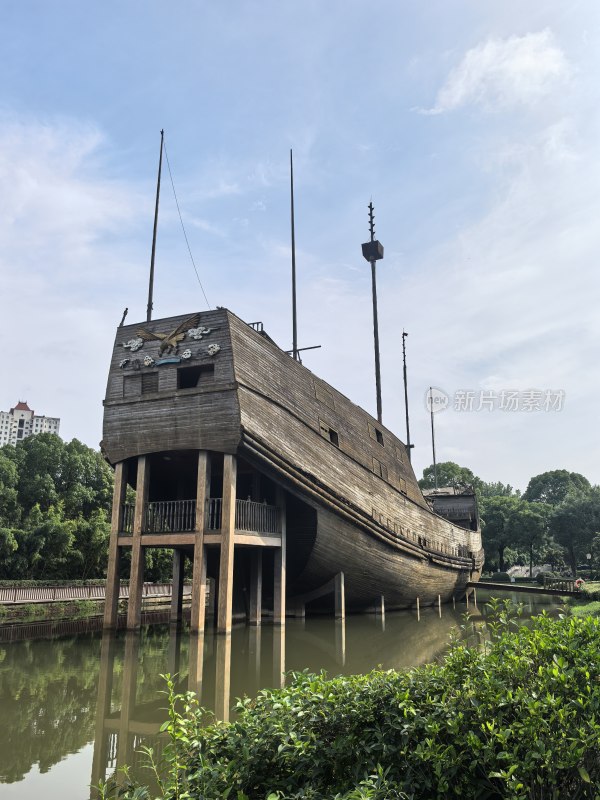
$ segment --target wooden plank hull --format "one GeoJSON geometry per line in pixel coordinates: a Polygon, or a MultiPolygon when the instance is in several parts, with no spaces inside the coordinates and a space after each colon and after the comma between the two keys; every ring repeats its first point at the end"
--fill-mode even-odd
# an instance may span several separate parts
{"type": "MultiPolygon", "coordinates": [[[[436,602],[463,592],[468,581],[478,579],[483,559],[480,532],[475,517],[469,527],[461,527],[434,513],[421,492],[403,442],[370,415],[226,309],[207,312],[118,328],[113,352],[105,402],[103,450],[111,463],[136,459],[148,453],[174,466],[177,451],[205,451],[238,456],[285,490],[290,500],[287,504],[287,549],[288,597],[313,593],[343,571],[348,610],[367,609],[383,595],[388,609],[436,602]],[[170,353],[165,344],[179,331],[181,345],[170,353]]],[[[183,479],[170,497],[159,496],[160,486],[151,486],[154,501],[184,497],[183,479]]]]}

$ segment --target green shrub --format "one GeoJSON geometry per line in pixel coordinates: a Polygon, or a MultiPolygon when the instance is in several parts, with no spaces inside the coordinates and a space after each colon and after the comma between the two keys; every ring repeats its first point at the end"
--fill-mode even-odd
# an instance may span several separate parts
{"type": "Polygon", "coordinates": [[[541,572],[536,576],[536,580],[539,585],[544,586],[544,580],[558,577],[555,573],[547,571],[549,572],[541,572]]]}
{"type": "Polygon", "coordinates": [[[492,640],[471,648],[456,640],[443,663],[403,672],[387,671],[328,679],[322,674],[295,673],[288,689],[261,691],[256,699],[239,702],[237,722],[206,725],[206,713],[199,709],[192,694],[176,699],[170,680],[170,719],[164,726],[172,740],[167,752],[168,776],[162,779],[161,797],[246,800],[389,798],[406,796],[412,800],[503,798],[507,800],[581,798],[597,800],[600,781],[600,683],[597,679],[600,620],[570,616],[557,621],[541,615],[528,626],[512,627],[502,604],[496,604],[497,619],[489,625],[492,640]]]}
{"type": "Polygon", "coordinates": [[[511,582],[511,576],[506,572],[497,572],[492,575],[490,579],[493,582],[511,582]]]}

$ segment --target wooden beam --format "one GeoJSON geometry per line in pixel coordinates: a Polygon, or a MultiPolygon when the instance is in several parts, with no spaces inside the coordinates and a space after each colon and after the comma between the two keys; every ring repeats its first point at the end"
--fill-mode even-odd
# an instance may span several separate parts
{"type": "Polygon", "coordinates": [[[133,528],[129,593],[127,621],[127,628],[131,630],[139,628],[141,623],[141,611],[144,571],[145,552],[142,546],[141,541],[148,495],[149,481],[149,462],[146,454],[138,457],[136,493],[133,528]]]}
{"type": "Polygon", "coordinates": [[[237,464],[235,456],[225,454],[223,472],[223,491],[221,529],[221,542],[218,599],[218,610],[217,633],[230,633],[232,622],[233,579],[234,565],[234,538],[236,503],[237,464]]]}
{"type": "Polygon", "coordinates": [[[188,690],[194,692],[200,697],[201,693],[203,676],[204,656],[204,629],[196,631],[192,631],[189,640],[189,663],[188,690]]]}
{"type": "Polygon", "coordinates": [[[272,629],[273,633],[273,680],[275,688],[283,688],[285,685],[285,626],[276,626],[272,629]]]}
{"type": "Polygon", "coordinates": [[[120,461],[116,464],[115,472],[111,522],[111,530],[109,546],[104,615],[104,621],[103,625],[105,629],[116,629],[118,617],[118,604],[120,583],[119,568],[120,561],[119,530],[121,526],[123,507],[126,494],[127,482],[127,462],[120,461]]]}
{"type": "Polygon", "coordinates": [[[172,590],[171,595],[170,622],[180,622],[182,618],[183,590],[184,558],[185,556],[183,551],[179,549],[174,549],[173,555],[172,590]]]}
{"type": "Polygon", "coordinates": [[[196,494],[196,513],[194,543],[191,617],[190,626],[192,632],[199,632],[204,630],[206,611],[206,549],[204,541],[205,514],[206,502],[210,494],[211,462],[209,452],[201,449],[198,453],[198,468],[196,494]]]}
{"type": "Polygon", "coordinates": [[[261,549],[257,549],[252,552],[251,557],[250,595],[249,614],[248,621],[250,625],[260,625],[262,612],[262,596],[263,554],[261,549]]]}
{"type": "Polygon", "coordinates": [[[340,572],[335,575],[334,584],[334,594],[335,616],[336,619],[345,619],[345,596],[344,573],[340,572]]]}
{"type": "Polygon", "coordinates": [[[273,620],[274,624],[285,624],[286,608],[286,519],[285,496],[283,489],[278,485],[276,495],[276,505],[280,508],[281,530],[281,545],[274,553],[274,599],[273,620]]]}
{"type": "Polygon", "coordinates": [[[229,721],[230,699],[231,659],[231,635],[216,637],[216,665],[215,688],[215,714],[217,719],[225,722],[229,721]]]}

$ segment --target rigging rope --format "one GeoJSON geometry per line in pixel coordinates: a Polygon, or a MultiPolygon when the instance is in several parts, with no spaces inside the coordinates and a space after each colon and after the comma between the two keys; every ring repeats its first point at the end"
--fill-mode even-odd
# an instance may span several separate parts
{"type": "Polygon", "coordinates": [[[175,188],[165,141],[163,139],[163,144],[171,183],[177,208],[181,225],[188,250],[193,267],[205,300],[209,309],[211,309],[211,307],[201,281],[199,275],[192,253],[182,217],[175,188]]]}

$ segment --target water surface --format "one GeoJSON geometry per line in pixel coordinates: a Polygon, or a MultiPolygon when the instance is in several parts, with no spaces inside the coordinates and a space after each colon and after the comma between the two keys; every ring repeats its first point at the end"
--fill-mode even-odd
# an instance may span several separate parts
{"type": "MultiPolygon", "coordinates": [[[[190,636],[186,626],[171,626],[155,614],[139,633],[101,634],[99,622],[48,624],[0,628],[0,800],[82,800],[91,796],[89,784],[96,784],[125,763],[141,769],[140,747],[146,743],[160,753],[165,739],[158,731],[165,718],[164,673],[177,674],[177,689],[198,691],[202,704],[212,710],[220,720],[229,718],[237,696],[255,695],[260,688],[283,686],[285,671],[306,669],[337,674],[363,673],[377,667],[402,669],[434,661],[446,650],[451,633],[464,622],[465,605],[435,609],[399,612],[382,616],[349,616],[344,623],[328,618],[288,620],[285,626],[235,627],[230,637],[218,636],[210,629],[202,636],[190,636]]],[[[549,599],[515,594],[512,599],[524,601],[527,614],[557,605],[549,599]]],[[[479,606],[470,608],[479,624],[485,617],[485,593],[479,589],[479,606]]]]}

